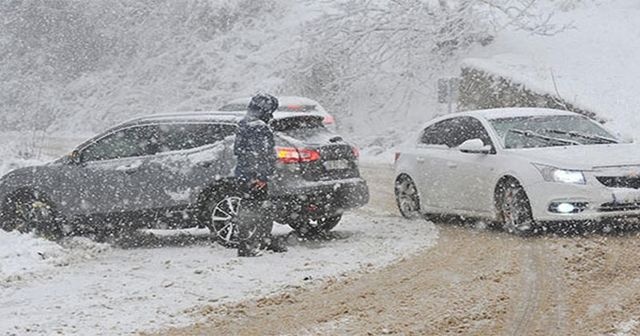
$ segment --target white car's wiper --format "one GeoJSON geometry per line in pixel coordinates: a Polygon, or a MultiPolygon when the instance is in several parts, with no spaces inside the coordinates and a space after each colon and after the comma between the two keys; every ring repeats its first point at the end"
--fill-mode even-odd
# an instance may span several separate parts
{"type": "Polygon", "coordinates": [[[561,144],[580,145],[582,144],[576,141],[565,139],[546,136],[532,131],[527,130],[513,129],[509,129],[508,132],[510,132],[526,136],[527,137],[537,138],[543,140],[550,142],[553,142],[561,144]]]}
{"type": "Polygon", "coordinates": [[[618,141],[614,139],[602,136],[596,135],[591,135],[573,131],[567,131],[552,129],[543,129],[542,131],[546,133],[550,133],[568,135],[574,137],[581,138],[589,140],[597,140],[606,141],[610,143],[618,143],[618,141]]]}

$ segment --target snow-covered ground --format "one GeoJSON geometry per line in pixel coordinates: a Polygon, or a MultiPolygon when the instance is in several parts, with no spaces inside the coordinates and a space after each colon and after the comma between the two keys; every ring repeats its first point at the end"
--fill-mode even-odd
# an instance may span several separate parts
{"type": "Polygon", "coordinates": [[[109,245],[96,243],[86,238],[74,237],[58,243],[36,237],[32,234],[22,234],[18,232],[6,232],[0,229],[0,241],[2,245],[0,249],[0,282],[2,286],[21,281],[55,269],[93,258],[97,255],[109,249],[109,245]]]}
{"type": "MultiPolygon", "coordinates": [[[[402,220],[395,215],[382,213],[372,215],[359,212],[347,215],[336,229],[333,239],[324,241],[299,241],[293,236],[288,237],[289,251],[283,254],[268,253],[258,258],[237,258],[236,251],[209,243],[206,238],[182,240],[187,246],[179,246],[175,238],[165,247],[146,246],[128,249],[94,243],[82,238],[74,238],[59,245],[30,235],[0,232],[0,289],[2,293],[0,301],[0,330],[2,335],[48,334],[107,335],[122,334],[190,323],[198,318],[199,307],[268,294],[287,287],[304,285],[328,277],[338,277],[347,272],[380,267],[409,254],[432,245],[437,237],[437,230],[430,222],[402,220]]],[[[281,235],[287,234],[287,227],[277,225],[276,232],[281,235]]]]}
{"type": "Polygon", "coordinates": [[[595,112],[599,117],[609,120],[612,128],[640,139],[637,127],[640,122],[640,115],[636,111],[640,103],[640,82],[638,78],[640,70],[640,2],[636,0],[613,0],[611,1],[575,1],[563,11],[557,11],[553,21],[568,24],[569,28],[552,36],[533,35],[524,31],[507,30],[498,35],[495,42],[486,47],[477,47],[463,63],[509,78],[536,91],[554,95],[559,94],[562,98],[579,107],[595,112]]]}

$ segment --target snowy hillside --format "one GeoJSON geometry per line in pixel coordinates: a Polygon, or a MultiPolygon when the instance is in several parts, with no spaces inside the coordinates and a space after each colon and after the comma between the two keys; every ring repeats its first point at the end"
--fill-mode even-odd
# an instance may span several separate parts
{"type": "Polygon", "coordinates": [[[279,94],[308,96],[317,100],[335,115],[339,126],[363,147],[387,148],[399,142],[406,133],[442,110],[436,103],[435,83],[439,77],[457,74],[459,60],[472,45],[490,43],[495,34],[511,27],[539,27],[547,7],[511,0],[485,2],[418,0],[388,3],[357,0],[340,2],[324,1],[263,1],[191,0],[183,2],[137,0],[83,2],[55,1],[11,2],[0,4],[0,14],[5,34],[0,34],[0,51],[5,63],[0,72],[0,131],[32,128],[70,135],[95,132],[134,116],[160,112],[216,109],[226,100],[264,90],[279,94]],[[525,20],[511,17],[513,9],[528,15],[525,20]]]}
{"type": "Polygon", "coordinates": [[[465,64],[511,79],[539,92],[557,95],[578,107],[589,110],[610,121],[611,127],[640,139],[640,133],[637,129],[640,119],[637,109],[640,104],[640,82],[637,78],[640,74],[640,9],[640,2],[633,0],[612,0],[614,1],[582,2],[555,13],[558,19],[572,25],[563,32],[550,36],[535,36],[523,31],[506,31],[498,36],[492,45],[482,48],[477,48],[471,52],[472,58],[465,60],[465,64]]]}

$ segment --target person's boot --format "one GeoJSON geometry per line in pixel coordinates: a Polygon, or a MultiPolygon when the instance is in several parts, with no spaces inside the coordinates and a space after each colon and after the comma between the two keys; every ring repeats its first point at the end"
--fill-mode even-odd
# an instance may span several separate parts
{"type": "Polygon", "coordinates": [[[279,238],[274,237],[270,237],[270,238],[265,239],[266,250],[271,251],[277,253],[283,253],[288,251],[288,249],[286,245],[284,240],[279,238]]]}
{"type": "Polygon", "coordinates": [[[259,248],[258,244],[253,243],[246,240],[239,242],[238,249],[238,254],[237,252],[238,257],[255,257],[263,255],[259,248]]]}

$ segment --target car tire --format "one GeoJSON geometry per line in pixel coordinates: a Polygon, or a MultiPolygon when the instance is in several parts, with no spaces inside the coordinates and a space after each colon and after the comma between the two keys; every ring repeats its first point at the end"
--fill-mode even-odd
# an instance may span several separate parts
{"type": "Polygon", "coordinates": [[[3,217],[0,221],[0,227],[6,231],[18,231],[22,233],[26,233],[33,232],[42,237],[52,240],[60,239],[63,235],[62,224],[55,207],[51,201],[44,195],[38,192],[24,191],[7,197],[3,205],[3,217]]]}
{"type": "Polygon", "coordinates": [[[214,240],[225,247],[234,248],[238,247],[238,229],[236,220],[240,204],[241,197],[229,189],[219,192],[213,193],[208,196],[202,206],[200,217],[210,231],[214,240]]]}
{"type": "Polygon", "coordinates": [[[422,216],[420,208],[420,200],[418,192],[414,182],[408,175],[401,175],[396,179],[395,186],[395,197],[397,206],[401,215],[406,218],[411,219],[421,218],[422,216]]]}
{"type": "Polygon", "coordinates": [[[503,182],[497,187],[496,192],[497,197],[496,204],[498,212],[499,223],[502,229],[507,232],[518,235],[527,235],[535,232],[535,224],[533,217],[529,200],[524,188],[514,179],[510,179],[503,182]]]}
{"type": "Polygon", "coordinates": [[[300,221],[287,223],[296,233],[299,237],[308,238],[314,238],[319,237],[325,235],[337,226],[342,218],[342,214],[333,216],[322,218],[315,220],[306,219],[300,221]]]}
{"type": "MultiPolygon", "coordinates": [[[[238,224],[238,212],[241,205],[241,196],[231,188],[227,188],[219,192],[212,193],[204,202],[201,208],[201,220],[210,231],[212,236],[215,241],[224,246],[230,248],[237,248],[239,243],[238,224]]],[[[250,234],[249,238],[257,234],[261,235],[265,235],[271,232],[272,223],[270,228],[254,228],[250,234]],[[258,230],[264,230],[269,232],[258,232],[258,230]]]]}

